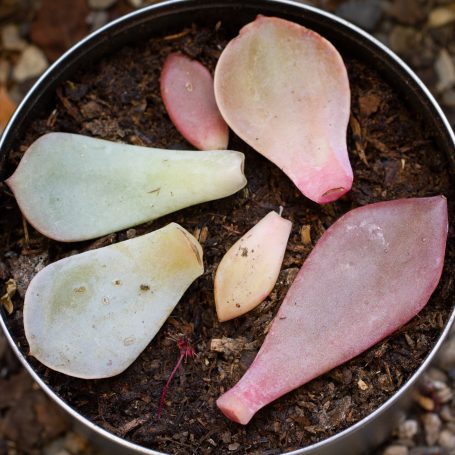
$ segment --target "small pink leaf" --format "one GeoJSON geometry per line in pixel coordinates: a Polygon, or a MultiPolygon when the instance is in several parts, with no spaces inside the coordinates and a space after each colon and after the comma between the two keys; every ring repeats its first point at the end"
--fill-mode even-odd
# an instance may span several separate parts
{"type": "Polygon", "coordinates": [[[238,136],[282,169],[307,197],[319,203],[326,203],[337,199],[351,189],[353,176],[347,152],[346,134],[350,111],[350,91],[347,73],[341,57],[332,44],[316,33],[302,26],[282,19],[259,16],[255,21],[242,28],[239,35],[228,44],[221,55],[215,71],[215,94],[218,106],[225,120],[238,136]]]}
{"type": "Polygon", "coordinates": [[[269,294],[275,285],[278,278],[292,226],[291,222],[272,211],[263,218],[231,247],[222,259],[216,272],[214,283],[214,290],[217,315],[220,321],[226,321],[242,315],[259,305],[269,294]]]}
{"type": "Polygon", "coordinates": [[[210,73],[202,64],[179,53],[172,53],[167,57],[162,70],[160,81],[162,98],[170,118],[178,130],[192,145],[201,150],[227,149],[229,129],[219,112],[214,96],[213,79],[210,73]]]}
{"type": "Polygon", "coordinates": [[[353,210],[345,215],[326,231],[304,264],[287,294],[274,320],[267,336],[254,362],[236,385],[218,399],[217,403],[222,412],[233,421],[246,424],[259,409],[281,396],[361,353],[405,324],[424,307],[437,285],[442,271],[448,227],[447,202],[443,196],[429,198],[407,199],[378,203],[353,210]]]}

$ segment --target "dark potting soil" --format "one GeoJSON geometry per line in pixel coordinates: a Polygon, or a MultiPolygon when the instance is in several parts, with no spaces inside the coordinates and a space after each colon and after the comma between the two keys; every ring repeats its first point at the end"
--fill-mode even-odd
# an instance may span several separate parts
{"type": "MultiPolygon", "coordinates": [[[[282,300],[300,267],[322,233],[344,213],[355,207],[379,201],[406,197],[444,194],[449,200],[451,217],[454,212],[455,192],[450,182],[447,159],[432,141],[432,134],[419,119],[419,113],[408,109],[401,99],[375,71],[350,56],[345,56],[352,90],[352,114],[348,135],[349,153],[355,176],[353,190],[336,203],[320,206],[306,199],[280,170],[231,134],[230,148],[245,152],[248,187],[229,198],[189,208],[144,225],[90,242],[63,244],[45,238],[25,224],[10,192],[3,185],[0,202],[0,280],[16,280],[19,293],[13,298],[14,310],[7,320],[21,350],[26,354],[27,346],[22,324],[22,299],[29,281],[44,265],[74,253],[106,245],[149,232],[173,221],[180,223],[198,238],[204,249],[205,274],[191,286],[157,336],[128,370],[113,378],[102,380],[81,380],[51,371],[32,358],[31,363],[55,392],[82,414],[108,431],[141,445],[172,454],[274,454],[299,448],[324,439],[346,428],[369,414],[398,390],[422,362],[433,346],[448,317],[454,301],[455,242],[451,231],[447,249],[444,273],[438,288],[423,311],[403,328],[361,355],[279,399],[259,412],[247,427],[234,424],[221,415],[214,403],[220,394],[236,383],[252,361],[282,300]],[[293,228],[278,282],[270,296],[255,310],[233,321],[220,324],[217,320],[213,301],[213,277],[219,261],[230,246],[267,213],[282,207],[284,217],[293,221],[293,228]],[[197,356],[182,364],[168,391],[162,416],[156,417],[163,386],[180,356],[176,341],[185,336],[197,350],[197,356]]],[[[159,90],[159,76],[164,58],[172,51],[181,51],[203,62],[212,70],[227,41],[232,37],[221,24],[209,28],[193,26],[176,35],[155,38],[134,47],[127,47],[63,84],[57,91],[54,105],[30,126],[22,143],[11,153],[7,165],[10,174],[31,141],[50,131],[72,132],[140,145],[167,148],[191,148],[171,124],[163,106],[159,90]]]]}

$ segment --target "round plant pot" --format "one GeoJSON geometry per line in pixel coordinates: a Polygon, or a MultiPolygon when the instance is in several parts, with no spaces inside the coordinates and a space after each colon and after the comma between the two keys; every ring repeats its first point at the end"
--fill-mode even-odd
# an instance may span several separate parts
{"type": "MultiPolygon", "coordinates": [[[[413,110],[419,114],[422,123],[431,133],[432,139],[445,157],[453,177],[455,166],[455,138],[450,126],[440,108],[427,89],[412,71],[395,55],[383,45],[363,31],[345,21],[325,12],[294,2],[283,0],[260,0],[230,1],[174,0],[145,8],[114,21],[91,35],[72,48],[51,67],[38,81],[21,104],[4,132],[0,144],[0,178],[7,177],[4,164],[10,151],[19,144],[32,120],[52,103],[57,87],[78,72],[124,46],[140,42],[151,36],[162,36],[170,34],[189,26],[194,22],[220,18],[232,28],[237,30],[260,14],[285,18],[302,24],[320,33],[328,39],[343,53],[348,53],[376,70],[413,110]]],[[[384,441],[409,401],[410,393],[428,366],[436,356],[455,318],[455,312],[452,308],[445,324],[427,357],[395,394],[366,417],[340,432],[322,441],[290,452],[294,454],[321,454],[364,453],[384,441]]],[[[83,416],[56,394],[37,371],[17,344],[17,340],[9,328],[7,315],[2,311],[1,324],[7,338],[17,356],[34,379],[51,398],[70,415],[87,435],[108,453],[128,453],[155,454],[163,453],[136,445],[105,430],[83,416]]]]}

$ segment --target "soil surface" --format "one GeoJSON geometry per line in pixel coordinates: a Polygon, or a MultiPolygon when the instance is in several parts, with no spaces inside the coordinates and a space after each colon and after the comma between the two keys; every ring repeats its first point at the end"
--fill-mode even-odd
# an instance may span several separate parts
{"type": "MultiPolygon", "coordinates": [[[[239,379],[253,359],[281,302],[301,265],[323,232],[344,213],[355,207],[382,200],[443,194],[448,198],[453,217],[455,195],[449,179],[447,161],[432,140],[432,132],[375,71],[350,56],[345,55],[352,92],[352,114],[348,135],[348,146],[355,177],[352,191],[335,203],[319,206],[306,199],[280,170],[231,134],[230,148],[245,152],[248,186],[232,197],[180,211],[153,222],[91,242],[61,244],[45,238],[24,223],[11,194],[4,187],[0,197],[1,224],[0,253],[8,272],[18,285],[18,294],[13,298],[14,310],[8,321],[22,351],[28,353],[22,325],[22,298],[29,281],[42,266],[68,255],[109,244],[149,232],[172,221],[180,223],[199,239],[204,249],[205,273],[191,286],[157,336],[131,367],[119,376],[106,380],[84,381],[53,372],[31,358],[31,363],[59,395],[84,415],[111,432],[142,445],[173,454],[223,454],[227,453],[274,454],[295,449],[326,438],[346,428],[367,415],[400,388],[427,355],[446,321],[453,304],[455,292],[452,272],[455,264],[455,243],[449,238],[444,272],[440,284],[425,309],[401,330],[361,355],[280,399],[259,412],[247,427],[228,422],[216,408],[215,400],[239,379]],[[293,221],[293,228],[278,282],[271,295],[254,311],[231,322],[218,324],[213,303],[213,276],[219,261],[230,246],[267,213],[281,207],[284,217],[293,221]],[[158,405],[164,385],[179,357],[177,342],[182,337],[189,339],[198,354],[181,366],[168,391],[162,416],[157,420],[158,405]],[[311,241],[304,244],[303,237],[310,225],[311,241]]],[[[136,47],[127,47],[61,86],[49,111],[30,126],[26,137],[8,159],[8,172],[12,171],[31,142],[46,132],[61,130],[141,145],[166,148],[191,148],[174,128],[164,109],[159,92],[159,76],[164,58],[172,51],[181,51],[203,62],[212,70],[221,51],[232,36],[221,23],[214,22],[210,27],[194,26],[175,36],[155,38],[136,47]]]]}

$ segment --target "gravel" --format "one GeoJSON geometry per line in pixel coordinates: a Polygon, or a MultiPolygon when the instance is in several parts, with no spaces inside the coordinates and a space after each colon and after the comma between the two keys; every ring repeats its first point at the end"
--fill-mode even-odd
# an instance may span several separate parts
{"type": "Polygon", "coordinates": [[[21,54],[13,70],[13,79],[17,82],[21,82],[38,77],[40,75],[47,69],[48,63],[44,53],[37,47],[33,45],[28,45],[21,54]]]}
{"type": "Polygon", "coordinates": [[[3,49],[9,51],[23,51],[27,47],[27,43],[20,35],[19,27],[14,24],[9,24],[2,28],[1,40],[3,49]]]}
{"type": "Polygon", "coordinates": [[[438,440],[442,425],[442,421],[438,415],[434,413],[427,413],[421,417],[425,433],[425,441],[429,446],[433,446],[438,440]]]}
{"type": "MultiPolygon", "coordinates": [[[[73,0],[71,8],[53,0],[0,0],[0,90],[9,99],[17,100],[25,95],[32,82],[67,48],[86,34],[127,11],[155,2],[150,0],[73,0]]],[[[376,0],[316,0],[311,3],[349,20],[373,34],[388,45],[411,65],[441,103],[452,125],[455,126],[455,0],[398,0],[387,2],[376,0]]],[[[83,437],[71,430],[71,424],[62,416],[58,421],[51,417],[59,412],[24,372],[0,335],[0,453],[10,455],[22,453],[18,448],[24,441],[24,431],[28,431],[27,451],[23,453],[51,455],[94,455],[98,453],[83,437]]],[[[373,453],[384,455],[455,455],[455,332],[445,344],[437,364],[429,370],[408,414],[390,436],[389,441],[373,453]]],[[[4,102],[0,107],[0,132],[5,117],[10,115],[4,102]]],[[[238,449],[233,442],[232,451],[238,449]]]]}
{"type": "Polygon", "coordinates": [[[435,62],[435,68],[438,78],[438,82],[436,88],[437,92],[443,92],[453,87],[455,83],[455,65],[453,60],[449,53],[446,49],[441,49],[437,58],[435,62]]]}
{"type": "Polygon", "coordinates": [[[376,26],[380,20],[382,15],[382,10],[381,3],[377,0],[349,0],[346,2],[341,3],[335,12],[337,15],[363,28],[368,31],[372,31],[376,26]]]}

